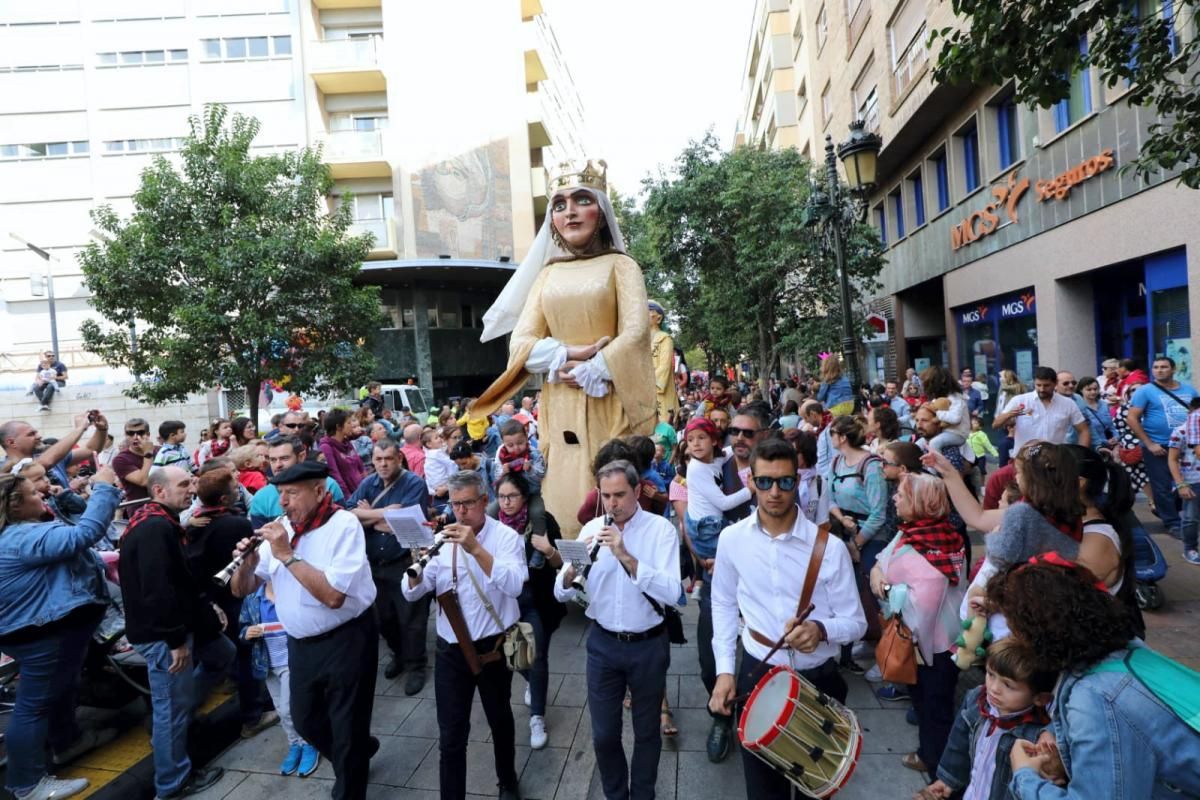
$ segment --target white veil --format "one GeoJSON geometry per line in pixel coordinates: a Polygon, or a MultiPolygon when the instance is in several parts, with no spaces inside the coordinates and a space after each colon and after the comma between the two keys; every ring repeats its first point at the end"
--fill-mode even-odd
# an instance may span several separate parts
{"type": "Polygon", "coordinates": [[[555,243],[551,234],[552,225],[551,218],[554,201],[559,194],[581,190],[587,191],[596,198],[604,215],[612,241],[612,249],[625,253],[625,244],[607,193],[585,186],[567,186],[556,190],[551,197],[543,224],[525,257],[492,305],[483,316],[484,328],[479,341],[485,342],[511,332],[515,327],[536,279],[549,259],[571,257],[570,253],[561,248],[555,243]]]}

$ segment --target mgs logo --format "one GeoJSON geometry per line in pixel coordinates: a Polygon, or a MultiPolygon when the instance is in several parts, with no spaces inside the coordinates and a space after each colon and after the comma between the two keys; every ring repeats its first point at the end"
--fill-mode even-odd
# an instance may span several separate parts
{"type": "Polygon", "coordinates": [[[1035,304],[1036,298],[1033,293],[1025,293],[1020,296],[1022,302],[1027,310],[1033,310],[1035,304]]]}
{"type": "Polygon", "coordinates": [[[972,310],[963,312],[961,317],[963,324],[971,324],[986,320],[990,308],[986,305],[981,305],[972,310]]]}

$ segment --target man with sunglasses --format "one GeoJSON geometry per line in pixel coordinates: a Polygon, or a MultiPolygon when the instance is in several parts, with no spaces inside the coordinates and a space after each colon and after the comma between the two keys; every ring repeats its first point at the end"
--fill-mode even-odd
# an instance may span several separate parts
{"type": "Polygon", "coordinates": [[[149,423],[144,419],[135,417],[126,421],[124,428],[127,444],[114,458],[111,466],[119,479],[127,501],[149,498],[147,487],[150,472],[154,465],[154,458],[157,452],[151,436],[149,423]]]}
{"type": "MultiPolygon", "coordinates": [[[[743,407],[733,419],[727,431],[733,456],[726,461],[722,468],[722,489],[727,495],[749,486],[752,451],[769,431],[770,411],[762,402],[753,402],[743,407]]],[[[705,570],[703,586],[699,601],[699,618],[697,626],[698,654],[701,670],[701,680],[710,696],[716,684],[717,672],[712,648],[713,628],[710,574],[705,570]]],[[[711,763],[719,763],[728,756],[732,745],[732,717],[711,711],[712,723],[706,745],[707,755],[711,763]]],[[[752,510],[752,500],[723,512],[725,524],[730,525],[749,516],[752,510]]]]}
{"type": "MultiPolygon", "coordinates": [[[[711,582],[714,635],[712,645],[719,674],[708,705],[713,713],[733,715],[735,697],[747,695],[771,665],[790,665],[819,690],[843,703],[849,691],[837,668],[838,646],[859,640],[868,630],[849,553],[843,541],[827,535],[811,597],[812,609],[802,621],[797,619],[797,610],[818,535],[818,527],[806,519],[797,506],[798,460],[794,447],[782,439],[768,439],[757,446],[753,455],[752,486],[757,498],[757,512],[723,531],[711,582]],[[739,614],[746,622],[741,638],[744,651],[740,668],[736,668],[739,614]],[[781,636],[786,644],[764,664],[763,660],[781,636]]],[[[790,797],[792,785],[782,774],[746,750],[742,754],[747,796],[758,800],[790,797]]]]}
{"type": "MultiPolygon", "coordinates": [[[[272,475],[277,475],[294,466],[308,460],[308,449],[300,436],[286,435],[270,444],[267,456],[272,475]]],[[[268,484],[254,494],[249,510],[250,521],[257,529],[283,514],[278,487],[273,484],[268,484]]],[[[340,506],[344,504],[344,493],[332,477],[326,477],[326,487],[336,505],[340,506]]]]}

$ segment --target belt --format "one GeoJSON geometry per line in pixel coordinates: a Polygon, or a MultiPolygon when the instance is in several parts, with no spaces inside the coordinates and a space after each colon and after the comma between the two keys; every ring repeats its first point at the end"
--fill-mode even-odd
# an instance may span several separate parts
{"type": "Polygon", "coordinates": [[[360,624],[367,621],[373,616],[370,607],[365,612],[351,619],[346,621],[331,629],[322,633],[306,637],[288,637],[301,644],[306,644],[319,642],[327,640],[341,633],[356,624],[360,624]]]}
{"type": "Polygon", "coordinates": [[[608,636],[623,642],[633,642],[642,641],[656,637],[663,634],[666,629],[665,623],[661,623],[649,629],[639,632],[618,632],[609,630],[596,623],[595,627],[600,631],[608,636]]]}
{"type": "MultiPolygon", "coordinates": [[[[837,671],[837,665],[835,660],[831,658],[813,667],[805,668],[798,670],[801,674],[807,675],[818,676],[837,671]]],[[[773,648],[777,642],[768,638],[764,635],[748,627],[747,630],[754,641],[768,648],[773,648]]],[[[747,657],[754,658],[747,653],[747,657]]]]}
{"type": "MultiPolygon", "coordinates": [[[[503,655],[501,647],[503,635],[493,635],[480,640],[476,640],[472,644],[478,656],[480,665],[499,661],[503,655]]],[[[450,648],[462,649],[458,643],[449,641],[438,637],[438,641],[450,648]]]]}

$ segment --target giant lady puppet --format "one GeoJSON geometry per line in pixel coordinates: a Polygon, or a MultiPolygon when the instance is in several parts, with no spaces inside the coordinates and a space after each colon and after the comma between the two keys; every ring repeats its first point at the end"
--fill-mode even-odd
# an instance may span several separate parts
{"type": "Polygon", "coordinates": [[[564,535],[574,535],[577,508],[594,485],[590,462],[603,443],[612,438],[636,433],[650,435],[656,422],[656,403],[646,291],[640,266],[624,253],[624,243],[606,192],[605,162],[588,162],[584,169],[567,172],[552,180],[548,215],[528,254],[485,317],[482,342],[511,332],[508,368],[472,405],[471,416],[489,415],[521,389],[530,374],[545,374],[539,413],[539,443],[548,463],[542,491],[547,510],[563,525],[564,535]]]}

